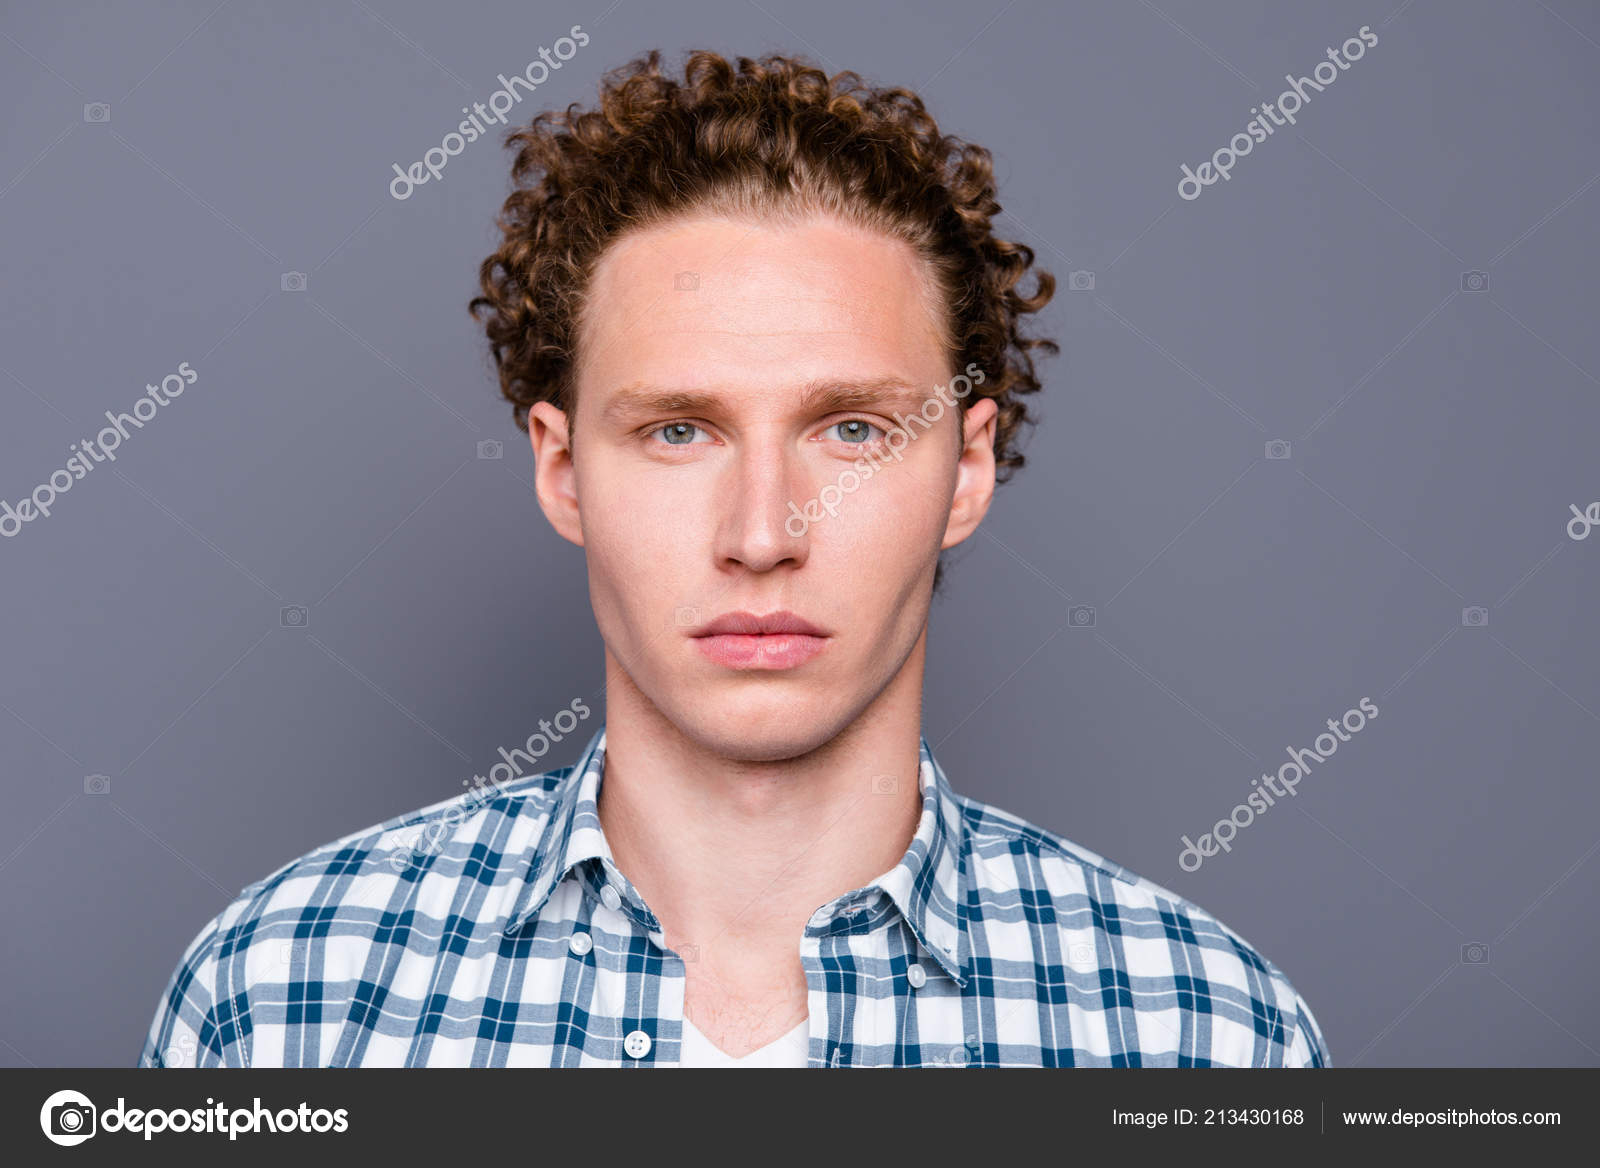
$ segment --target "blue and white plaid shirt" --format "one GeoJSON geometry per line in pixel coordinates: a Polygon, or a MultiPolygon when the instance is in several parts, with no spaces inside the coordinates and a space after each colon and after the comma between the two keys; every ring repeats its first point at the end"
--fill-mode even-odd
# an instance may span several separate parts
{"type": "MultiPolygon", "coordinates": [[[[248,887],[192,941],[162,996],[140,1060],[145,1066],[673,1066],[680,1060],[686,957],[666,948],[660,922],[613,860],[596,809],[606,749],[603,725],[574,765],[456,797],[329,843],[248,887]]],[[[1316,1020],[1282,972],[1204,910],[1060,837],[953,791],[923,736],[920,746],[921,821],[905,856],[885,875],[816,909],[797,944],[809,989],[809,1066],[1325,1066],[1329,1061],[1316,1020]]]]}

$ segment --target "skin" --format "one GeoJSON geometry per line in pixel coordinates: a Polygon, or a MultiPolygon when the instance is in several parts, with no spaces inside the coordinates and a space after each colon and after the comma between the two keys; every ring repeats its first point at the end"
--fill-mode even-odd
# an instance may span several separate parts
{"type": "Polygon", "coordinates": [[[964,416],[951,409],[838,505],[838,513],[794,536],[784,522],[895,426],[893,413],[918,411],[955,372],[939,340],[937,300],[924,265],[906,243],[817,215],[795,224],[694,215],[634,233],[611,245],[595,268],[577,353],[575,451],[562,410],[546,402],[532,407],[529,426],[540,507],[560,535],[585,549],[592,606],[605,647],[608,750],[599,813],[615,861],[661,920],[668,948],[698,955],[686,962],[685,1013],[721,1049],[738,1056],[778,1038],[807,1017],[807,989],[798,947],[815,909],[891,870],[903,856],[922,816],[917,772],[927,621],[937,554],[972,535],[994,493],[994,401],[973,396],[964,416]],[[787,671],[734,669],[707,659],[688,633],[725,612],[767,613],[787,609],[830,633],[822,654],[787,671]],[[848,410],[820,408],[802,396],[808,386],[902,384],[848,410]],[[641,389],[712,394],[692,410],[628,402],[641,389]],[[675,275],[698,273],[698,288],[679,289],[675,275]]]}

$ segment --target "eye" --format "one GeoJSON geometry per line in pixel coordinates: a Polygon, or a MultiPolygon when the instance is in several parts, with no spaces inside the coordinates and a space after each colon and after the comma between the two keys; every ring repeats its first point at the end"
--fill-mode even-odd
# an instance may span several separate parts
{"type": "Polygon", "coordinates": [[[871,444],[870,432],[875,431],[886,437],[882,429],[862,418],[844,420],[828,428],[840,432],[839,440],[847,444],[871,444]]]}
{"type": "Polygon", "coordinates": [[[688,422],[674,422],[658,428],[651,435],[665,435],[665,444],[680,446],[694,444],[694,435],[705,432],[698,427],[688,422]]]}

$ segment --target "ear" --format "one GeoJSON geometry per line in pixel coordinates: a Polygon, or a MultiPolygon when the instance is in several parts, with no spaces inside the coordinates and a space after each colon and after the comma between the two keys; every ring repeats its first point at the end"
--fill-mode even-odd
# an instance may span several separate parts
{"type": "Polygon", "coordinates": [[[994,441],[998,408],[994,399],[985,397],[974,401],[963,416],[963,446],[957,465],[957,479],[948,523],[941,550],[949,548],[964,541],[977,529],[989,507],[996,483],[995,472],[994,441]]]}
{"type": "Polygon", "coordinates": [[[575,471],[566,416],[560,408],[550,402],[537,402],[530,408],[528,416],[528,433],[536,462],[535,491],[546,518],[560,535],[581,548],[584,544],[577,494],[575,471]]]}

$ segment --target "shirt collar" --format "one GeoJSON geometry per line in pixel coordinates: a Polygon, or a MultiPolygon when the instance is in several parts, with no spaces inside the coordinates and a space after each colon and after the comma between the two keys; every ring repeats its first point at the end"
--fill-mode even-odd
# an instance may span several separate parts
{"type": "MultiPolygon", "coordinates": [[[[922,814],[909,847],[896,866],[869,883],[889,896],[922,945],[960,986],[966,985],[964,970],[970,951],[964,924],[965,823],[959,803],[925,736],[919,736],[919,788],[922,800],[922,814]]],[[[602,724],[566,776],[554,787],[548,820],[533,856],[523,890],[503,931],[508,935],[518,932],[539,911],[558,883],[582,862],[595,859],[627,894],[621,908],[647,929],[660,927],[632,886],[616,868],[598,816],[598,796],[604,770],[606,729],[602,724]]]]}

